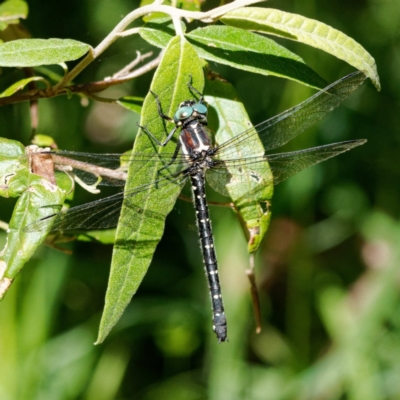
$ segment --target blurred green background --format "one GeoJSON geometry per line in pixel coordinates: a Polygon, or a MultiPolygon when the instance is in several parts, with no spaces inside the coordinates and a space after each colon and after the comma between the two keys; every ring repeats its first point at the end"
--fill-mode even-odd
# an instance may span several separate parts
{"type": "MultiPolygon", "coordinates": [[[[229,209],[211,208],[229,330],[229,343],[219,345],[211,329],[211,315],[192,206],[179,200],[167,221],[166,231],[143,283],[116,328],[102,345],[93,347],[102,310],[112,247],[93,243],[71,243],[72,257],[43,245],[16,280],[0,307],[0,400],[112,399],[161,400],[240,399],[287,400],[371,400],[400,399],[400,225],[398,218],[400,207],[400,131],[400,2],[396,0],[319,1],[297,0],[282,2],[271,0],[266,5],[317,19],[339,29],[364,46],[376,60],[383,90],[378,93],[369,80],[325,120],[286,146],[287,151],[344,140],[367,138],[368,144],[301,173],[275,188],[272,225],[256,260],[262,310],[263,331],[255,335],[248,281],[244,273],[248,265],[245,240],[235,217],[229,209]]],[[[115,105],[92,103],[84,108],[77,97],[40,100],[38,133],[52,135],[61,149],[97,152],[127,151],[134,139],[137,117],[115,105]]],[[[38,0],[29,0],[30,14],[24,24],[36,38],[72,38],[95,45],[138,3],[130,0],[69,0],[46,5],[38,0]]],[[[261,122],[314,94],[311,89],[273,77],[263,77],[210,64],[235,85],[254,123],[261,122]]],[[[80,83],[100,80],[119,69],[150,47],[138,39],[126,38],[118,41],[76,80],[80,83]]],[[[332,82],[352,71],[350,66],[318,50],[284,40],[278,41],[297,53],[327,81],[332,82]]],[[[28,103],[0,108],[0,135],[29,143],[30,129],[28,103]]],[[[125,95],[146,96],[153,72],[106,93],[110,98],[125,95]]],[[[9,221],[14,200],[1,199],[0,220],[9,221]]],[[[17,80],[19,71],[3,68],[0,87],[17,80]]],[[[77,202],[91,201],[91,194],[77,193],[77,202]]],[[[1,233],[1,248],[6,237],[1,233]]]]}

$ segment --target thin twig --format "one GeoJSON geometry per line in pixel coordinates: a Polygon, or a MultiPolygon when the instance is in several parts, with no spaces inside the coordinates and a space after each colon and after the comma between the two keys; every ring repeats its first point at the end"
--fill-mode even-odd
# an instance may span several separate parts
{"type": "Polygon", "coordinates": [[[159,64],[161,60],[161,57],[162,51],[156,58],[146,64],[127,74],[122,77],[115,79],[115,81],[119,84],[125,82],[142,75],[146,73],[152,69],[156,68],[159,64]]]}
{"type": "Polygon", "coordinates": [[[121,38],[125,37],[130,36],[139,32],[140,28],[134,28],[127,30],[126,30],[115,34],[119,37],[120,38],[121,38]]]}
{"type": "Polygon", "coordinates": [[[79,63],[69,73],[65,74],[61,81],[54,86],[46,89],[39,89],[18,94],[0,99],[0,106],[30,100],[30,101],[42,98],[49,98],[71,93],[81,93],[87,95],[103,90],[110,86],[124,82],[140,75],[157,66],[159,62],[159,57],[144,66],[128,74],[121,78],[80,85],[67,85],[84,69],[101,54],[116,40],[121,37],[130,35],[138,32],[138,27],[125,31],[125,28],[136,19],[144,15],[155,12],[160,12],[171,16],[177,35],[183,36],[180,21],[183,18],[203,21],[207,23],[213,22],[226,13],[235,9],[266,0],[234,0],[236,1],[206,12],[197,12],[182,10],[169,6],[161,5],[156,2],[150,5],[139,8],[130,13],[121,21],[117,25],[96,48],[90,48],[88,55],[79,63]]]}
{"type": "Polygon", "coordinates": [[[115,104],[117,103],[117,99],[109,98],[101,96],[98,96],[90,93],[86,93],[87,98],[94,100],[98,102],[111,104],[115,104]]]}
{"type": "MultiPolygon", "coordinates": [[[[264,1],[266,0],[237,0],[233,2],[206,12],[196,12],[183,10],[168,6],[163,5],[153,4],[139,8],[130,13],[117,24],[116,26],[96,48],[90,50],[89,54],[56,85],[56,91],[64,87],[72,80],[95,59],[107,49],[113,42],[119,38],[127,26],[137,19],[147,14],[158,12],[169,15],[174,21],[175,26],[175,20],[185,18],[203,21],[201,22],[211,23],[215,21],[221,16],[238,8],[264,1]]],[[[178,29],[176,25],[174,29],[178,29]]]]}
{"type": "Polygon", "coordinates": [[[123,171],[106,168],[73,159],[55,154],[51,154],[55,164],[58,165],[70,166],[73,168],[88,172],[96,176],[108,177],[113,179],[126,181],[127,177],[127,172],[123,171]]]}
{"type": "Polygon", "coordinates": [[[147,58],[153,55],[153,52],[148,52],[142,55],[139,51],[136,51],[137,56],[134,60],[119,71],[114,74],[111,78],[105,78],[104,80],[123,78],[127,76],[135,66],[147,58]]]}
{"type": "Polygon", "coordinates": [[[250,267],[246,271],[247,276],[249,280],[250,284],[252,300],[254,314],[256,326],[256,334],[260,333],[262,328],[261,325],[261,320],[260,303],[258,291],[256,283],[255,272],[255,258],[253,252],[249,257],[249,263],[250,267]]]}
{"type": "Polygon", "coordinates": [[[8,231],[9,227],[8,223],[5,222],[0,220],[0,229],[6,231],[8,231]]]}
{"type": "Polygon", "coordinates": [[[143,66],[120,78],[109,78],[106,80],[82,84],[71,85],[56,91],[54,87],[43,89],[39,89],[31,90],[26,92],[18,93],[12,96],[0,98],[0,106],[38,99],[45,98],[50,98],[71,93],[82,94],[93,98],[93,94],[100,92],[112,86],[121,84],[141,75],[157,67],[160,61],[160,55],[143,66]]]}

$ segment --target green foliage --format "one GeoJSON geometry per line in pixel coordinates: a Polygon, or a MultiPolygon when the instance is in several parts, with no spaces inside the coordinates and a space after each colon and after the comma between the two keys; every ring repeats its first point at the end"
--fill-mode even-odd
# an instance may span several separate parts
{"type": "MultiPolygon", "coordinates": [[[[125,199],[121,212],[120,223],[117,230],[105,307],[100,327],[98,342],[102,342],[109,332],[119,319],[145,275],[152,259],[156,247],[164,231],[165,218],[170,212],[181,189],[181,185],[166,185],[161,182],[159,186],[151,188],[125,199]]],[[[187,84],[190,74],[196,87],[203,89],[203,75],[200,63],[196,58],[196,54],[189,44],[177,36],[171,41],[156,73],[153,79],[151,90],[159,95],[161,103],[169,106],[163,111],[170,115],[176,110],[182,98],[188,98],[190,94],[187,84]],[[184,62],[190,58],[191,63],[184,62]]],[[[129,169],[125,192],[128,193],[156,179],[163,164],[159,162],[150,164],[132,163],[129,169]]],[[[157,107],[150,93],[145,100],[142,113],[141,126],[146,126],[150,132],[156,132],[160,141],[164,136],[164,125],[157,112],[157,107]]],[[[134,158],[136,153],[153,155],[154,151],[154,145],[147,135],[142,133],[135,142],[132,154],[134,158]]],[[[160,148],[159,153],[172,152],[173,142],[164,148],[160,148]]]]}
{"type": "Polygon", "coordinates": [[[38,220],[59,211],[65,199],[65,191],[42,177],[31,172],[27,164],[22,145],[17,142],[1,138],[0,147],[2,151],[1,156],[2,189],[2,195],[6,197],[19,197],[15,206],[7,231],[7,242],[1,253],[0,262],[2,274],[0,296],[2,298],[9,285],[46,237],[52,225],[48,224],[47,228],[40,231],[28,232],[25,228],[38,220]]]}
{"type": "Polygon", "coordinates": [[[89,45],[70,39],[20,39],[5,43],[0,46],[0,66],[7,67],[30,67],[55,64],[78,59],[88,52],[90,48],[89,45]]]}
{"type": "Polygon", "coordinates": [[[18,24],[20,18],[25,19],[28,13],[28,6],[26,2],[22,0],[8,0],[0,4],[0,31],[1,31],[7,28],[9,24],[18,24]]]}
{"type": "MultiPolygon", "coordinates": [[[[172,25],[164,19],[152,22],[137,30],[141,37],[154,45],[165,47],[165,52],[152,81],[152,91],[157,94],[162,104],[168,104],[168,115],[172,115],[182,100],[191,96],[187,83],[188,76],[193,78],[197,90],[202,90],[202,63],[198,57],[252,72],[289,78],[318,88],[325,82],[307,66],[301,58],[269,39],[236,27],[213,26],[196,29],[185,35],[194,47],[182,37],[187,28],[180,23],[172,25]],[[173,28],[178,29],[179,36],[173,37],[173,28]]],[[[129,168],[125,193],[129,194],[125,198],[115,239],[114,252],[104,314],[102,319],[98,342],[102,341],[119,319],[145,275],[163,231],[165,218],[170,212],[183,184],[179,179],[175,185],[157,184],[157,188],[144,185],[156,180],[163,164],[157,161],[147,167],[133,162],[129,168]]],[[[222,193],[230,196],[246,226],[249,237],[249,250],[252,254],[257,250],[267,230],[270,218],[268,206],[272,196],[272,176],[268,165],[265,161],[247,172],[248,178],[245,186],[243,182],[229,183],[222,193]],[[255,185],[251,177],[257,175],[262,182],[255,185]]],[[[24,67],[45,65],[77,59],[90,49],[89,45],[69,39],[20,39],[5,43],[0,48],[0,65],[24,67]]],[[[216,94],[208,100],[219,115],[219,127],[232,137],[249,127],[248,118],[239,103],[234,110],[223,98],[229,98],[234,102],[236,96],[231,89],[221,89],[223,85],[212,84],[209,89],[216,94]],[[231,113],[235,114],[241,125],[232,129],[231,113]]],[[[159,117],[156,104],[152,96],[148,95],[143,105],[141,125],[151,132],[157,132],[159,142],[163,140],[164,123],[159,117]]],[[[261,10],[254,9],[247,12],[239,11],[239,16],[245,19],[244,28],[261,30],[260,24],[268,31],[268,15],[261,10]]],[[[143,132],[136,142],[131,156],[154,153],[154,145],[143,132]]],[[[260,142],[258,151],[253,146],[235,149],[238,157],[263,157],[264,149],[260,142]]],[[[31,77],[14,83],[3,92],[3,98],[9,97],[37,78],[31,77]]],[[[32,253],[30,249],[17,267],[11,267],[7,259],[3,279],[12,279],[32,253]]],[[[60,205],[61,198],[48,200],[40,190],[38,199],[42,199],[45,215],[49,216],[48,204],[60,205]]],[[[40,244],[53,223],[51,218],[40,225],[41,236],[35,243],[40,244]]],[[[33,219],[25,221],[13,220],[12,225],[25,232],[24,226],[34,222],[37,215],[33,213],[33,219]]],[[[96,56],[97,48],[74,69],[79,71],[87,61],[96,56]]],[[[56,88],[62,87],[71,77],[74,70],[65,76],[56,88]]],[[[317,110],[314,122],[332,108],[328,100],[329,107],[321,113],[317,110]]],[[[298,34],[297,39],[311,44],[316,44],[305,37],[298,34]]],[[[31,209],[23,201],[17,205],[25,211],[31,209]]],[[[169,151],[172,155],[172,142],[159,152],[169,151]]],[[[211,175],[210,185],[219,191],[217,184],[220,177],[214,183],[211,175]]],[[[229,172],[246,175],[241,167],[229,172]]],[[[303,31],[311,33],[306,23],[302,20],[303,31]]],[[[287,138],[296,136],[297,128],[288,126],[294,133],[287,138]]],[[[132,109],[127,100],[118,103],[132,109]]],[[[30,194],[29,183],[22,189],[30,194]]],[[[241,20],[230,21],[233,24],[241,25],[241,20]]],[[[360,52],[360,58],[370,56],[366,53],[360,52]]],[[[338,103],[346,97],[338,95],[338,103]]],[[[355,48],[352,42],[348,50],[355,48]]],[[[24,175],[30,176],[28,168],[24,175]]],[[[67,94],[72,89],[65,87],[67,94]]],[[[171,178],[164,178],[166,184],[171,178]]],[[[88,185],[81,183],[88,189],[88,185]]],[[[216,140],[221,142],[217,135],[216,140]]]]}
{"type": "Polygon", "coordinates": [[[26,78],[19,81],[15,83],[9,87],[2,93],[0,93],[0,97],[6,97],[10,96],[20,90],[21,90],[27,85],[31,82],[38,81],[42,81],[46,80],[42,77],[29,77],[31,78],[26,78]]]}
{"type": "MultiPolygon", "coordinates": [[[[241,29],[244,20],[244,28],[268,31],[270,20],[262,9],[254,9],[247,11],[240,11],[235,20],[227,19],[231,23],[241,27],[213,26],[196,29],[186,34],[186,27],[181,22],[172,24],[167,19],[155,20],[134,31],[151,44],[166,48],[151,85],[161,104],[168,104],[167,115],[173,115],[181,100],[192,97],[187,84],[188,77],[194,80],[196,90],[203,90],[202,63],[198,57],[247,71],[288,78],[315,87],[320,87],[326,83],[305,64],[301,58],[273,41],[257,34],[241,29]],[[174,29],[178,29],[179,35],[173,37],[174,29]]],[[[166,177],[156,186],[145,186],[158,178],[163,165],[160,161],[147,165],[130,163],[125,190],[126,194],[115,239],[114,251],[105,307],[100,327],[98,342],[102,341],[117,322],[139,286],[151,262],[155,249],[163,234],[165,219],[171,210],[184,182],[177,178],[176,185],[167,185],[171,178],[166,177]]],[[[240,167],[228,172],[247,176],[246,185],[241,181],[229,183],[221,193],[231,197],[246,228],[249,252],[254,253],[258,248],[267,230],[270,219],[269,204],[271,200],[273,180],[268,164],[264,161],[246,172],[240,167]],[[254,175],[259,177],[257,184],[253,179],[254,175]]],[[[19,39],[5,43],[0,48],[0,65],[11,66],[40,66],[77,59],[90,49],[89,45],[71,39],[19,39]]],[[[216,125],[224,132],[226,140],[249,128],[249,120],[243,108],[238,102],[235,106],[236,95],[232,89],[226,88],[217,83],[210,84],[209,91],[215,94],[207,99],[219,116],[216,125]],[[230,114],[235,115],[240,125],[233,127],[230,114]],[[229,98],[233,105],[227,103],[229,98]]],[[[152,95],[148,95],[143,105],[141,125],[151,132],[156,132],[161,143],[164,136],[164,122],[160,118],[152,95]]],[[[292,132],[283,134],[291,139],[338,104],[362,82],[363,78],[350,90],[344,85],[345,95],[337,95],[337,104],[331,104],[328,96],[327,109],[313,111],[309,125],[287,126],[292,132]]],[[[156,156],[166,151],[173,153],[171,142],[154,155],[154,143],[143,133],[137,138],[131,157],[148,154],[156,156]]],[[[256,143],[235,149],[236,157],[262,157],[269,144],[259,142],[257,151],[256,143]]],[[[100,51],[96,48],[54,87],[68,92],[78,90],[63,86],[100,51]]],[[[6,260],[2,279],[12,280],[32,253],[31,248],[15,268],[6,260]]],[[[4,91],[2,97],[6,99],[36,80],[36,76],[17,81],[4,91]]],[[[61,199],[47,199],[45,194],[39,191],[38,200],[42,199],[45,216],[51,216],[52,210],[60,204],[61,199]],[[53,203],[53,209],[47,209],[53,203]]],[[[54,217],[39,224],[40,237],[32,243],[40,244],[49,230],[54,217]]],[[[298,40],[314,45],[309,39],[310,29],[304,19],[296,22],[308,36],[298,35],[298,40]]],[[[12,220],[12,225],[20,227],[18,233],[27,231],[25,227],[39,219],[34,212],[32,219],[21,222],[12,220]]],[[[117,100],[119,104],[137,113],[137,99],[133,102],[127,98],[117,100]]],[[[218,181],[222,178],[210,175],[210,185],[219,192],[218,181]]],[[[23,197],[16,209],[30,210],[23,197]]],[[[361,58],[372,58],[365,52],[359,51],[361,58]]],[[[28,193],[31,186],[27,183],[23,190],[28,193]]],[[[216,141],[222,144],[222,137],[217,134],[216,141]]],[[[347,46],[349,51],[355,47],[353,42],[347,46]]],[[[87,190],[91,187],[79,180],[87,190]]],[[[333,152],[329,157],[338,154],[341,150],[333,152]]],[[[292,19],[287,28],[292,30],[292,19]]],[[[81,90],[86,94],[91,87],[81,90]]],[[[24,174],[30,176],[28,168],[24,174]]],[[[169,171],[172,177],[176,171],[169,171]]],[[[53,88],[48,88],[52,96],[53,88]]],[[[103,47],[108,45],[106,38],[103,47]]],[[[167,131],[173,128],[167,125],[167,131]]]]}
{"type": "Polygon", "coordinates": [[[244,29],[275,35],[287,39],[298,41],[322,50],[345,61],[356,68],[364,72],[365,75],[371,78],[379,91],[380,85],[375,61],[365,49],[357,42],[343,33],[321,22],[303,17],[304,16],[284,12],[280,10],[255,8],[250,7],[232,11],[221,18],[221,21],[226,24],[244,29]]]}
{"type": "MultiPolygon", "coordinates": [[[[272,173],[267,162],[259,162],[255,165],[240,166],[240,173],[245,177],[237,182],[230,182],[226,188],[226,195],[232,199],[239,214],[246,226],[246,230],[249,234],[248,241],[248,253],[254,253],[258,248],[268,228],[271,212],[266,204],[271,201],[273,192],[273,180],[272,173]],[[257,173],[261,180],[257,184],[250,178],[252,173],[257,173]]],[[[210,81],[205,91],[210,94],[205,99],[216,113],[211,115],[209,121],[210,126],[218,127],[216,138],[216,143],[221,144],[243,132],[249,129],[251,122],[242,103],[237,100],[238,96],[233,87],[218,81],[210,81]]],[[[252,147],[246,147],[247,143],[236,148],[232,158],[258,157],[263,155],[265,151],[261,141],[252,141],[252,147]]],[[[209,178],[208,183],[218,192],[216,184],[209,178]]],[[[229,172],[238,174],[238,167],[229,172]]]]}
{"type": "Polygon", "coordinates": [[[324,80],[308,67],[307,67],[302,59],[271,40],[261,36],[235,28],[219,26],[210,26],[212,27],[200,28],[187,35],[189,39],[195,46],[200,56],[208,60],[231,66],[232,67],[255,73],[283,77],[297,81],[314,87],[321,88],[326,84],[324,80]]]}
{"type": "Polygon", "coordinates": [[[142,110],[143,99],[142,97],[130,96],[125,96],[119,99],[118,98],[117,104],[121,105],[129,110],[134,112],[140,115],[142,110]]]}
{"type": "MultiPolygon", "coordinates": [[[[0,307],[1,397],[13,399],[37,398],[134,399],[315,399],[390,400],[398,398],[400,325],[397,274],[399,240],[397,166],[399,116],[393,105],[398,103],[396,5],[351,4],[342,1],[313,9],[308,1],[284,6],[300,14],[265,8],[244,7],[198,17],[184,12],[198,10],[200,2],[173,3],[177,8],[142,3],[145,13],[131,4],[134,15],[95,48],[85,44],[87,31],[94,43],[104,38],[95,38],[94,26],[110,26],[107,1],[70,3],[71,12],[49,16],[41,4],[29,3],[36,15],[28,22],[32,36],[75,38],[38,40],[10,41],[0,45],[0,59],[4,64],[0,81],[0,134],[16,141],[0,141],[0,186],[2,219],[11,222],[0,238],[4,244],[0,264],[0,288],[5,290],[29,258],[34,265],[15,281],[0,307]],[[358,152],[301,173],[274,191],[271,225],[266,240],[262,241],[271,219],[272,184],[235,203],[254,241],[248,243],[250,253],[258,247],[263,332],[254,336],[245,271],[249,264],[242,232],[230,210],[211,209],[229,329],[229,344],[218,347],[214,337],[204,338],[209,329],[208,307],[191,205],[175,201],[181,188],[180,181],[155,190],[146,186],[157,174],[161,165],[132,166],[125,191],[134,195],[126,202],[117,231],[92,231],[58,239],[79,239],[72,257],[43,247],[34,258],[33,253],[48,233],[26,229],[43,216],[58,211],[68,190],[52,192],[44,177],[33,174],[24,153],[30,137],[28,103],[34,131],[53,136],[60,147],[85,151],[119,152],[133,136],[137,118],[161,141],[174,126],[159,119],[154,97],[147,92],[149,88],[159,96],[164,113],[172,117],[180,101],[194,97],[186,85],[191,74],[194,88],[204,92],[209,109],[209,125],[218,144],[245,130],[249,121],[262,121],[308,97],[311,88],[320,88],[348,71],[338,59],[362,71],[380,88],[375,62],[359,42],[380,60],[386,81],[380,98],[367,84],[318,128],[295,140],[284,150],[292,150],[365,136],[370,142],[358,152]],[[102,96],[101,90],[137,78],[140,74],[115,75],[117,62],[134,49],[146,55],[150,47],[156,57],[159,48],[164,50],[150,84],[149,73],[102,96]],[[92,347],[102,309],[109,254],[101,243],[115,243],[109,284],[97,342],[107,339],[102,346],[92,347]],[[81,62],[68,63],[63,77],[52,64],[68,62],[86,55],[81,62]],[[101,53],[111,45],[115,51],[111,59],[101,53]],[[39,99],[39,124],[35,123],[35,103],[39,99]],[[51,87],[38,83],[48,77],[56,84],[51,87]],[[7,197],[19,197],[10,221],[12,200],[7,197]],[[135,299],[111,332],[135,292],[135,299]],[[277,80],[269,74],[290,80],[286,86],[277,80]],[[280,36],[279,44],[263,35],[280,36]],[[140,34],[137,40],[118,37],[140,34]],[[138,27],[138,18],[145,15],[145,23],[138,27]],[[215,71],[234,85],[223,83],[215,71]],[[136,19],[135,29],[126,29],[136,19]],[[292,41],[286,50],[284,38],[292,41]],[[80,106],[89,99],[89,109],[80,106]],[[202,70],[207,63],[205,82],[202,70]],[[126,129],[116,131],[118,123],[126,129]]],[[[0,28],[5,38],[27,14],[27,3],[17,0],[0,3],[0,28]]],[[[135,141],[134,154],[173,153],[174,142],[161,149],[140,131],[135,141]]],[[[94,199],[78,187],[75,194],[79,204],[94,199]]],[[[233,200],[242,198],[243,185],[231,190],[233,200]]],[[[271,170],[264,164],[265,182],[270,182],[271,170]]]]}
{"type": "MultiPolygon", "coordinates": [[[[304,63],[302,59],[282,46],[271,40],[262,36],[231,27],[217,26],[211,26],[197,29],[187,34],[187,38],[194,47],[199,56],[207,60],[251,72],[267,75],[273,75],[290,79],[318,88],[325,86],[326,82],[304,63]]],[[[159,47],[165,47],[172,36],[168,37],[166,33],[160,35],[158,30],[143,27],[139,32],[142,38],[159,47]]]]}

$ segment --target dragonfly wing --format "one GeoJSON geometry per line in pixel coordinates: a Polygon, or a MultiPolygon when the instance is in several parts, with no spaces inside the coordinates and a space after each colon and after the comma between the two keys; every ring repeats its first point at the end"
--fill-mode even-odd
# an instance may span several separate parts
{"type": "Polygon", "coordinates": [[[273,178],[271,170],[266,160],[265,156],[246,158],[234,161],[218,162],[215,168],[210,169],[206,176],[209,183],[218,192],[231,198],[237,212],[240,216],[240,220],[248,235],[248,251],[251,253],[255,252],[259,246],[268,228],[271,214],[268,206],[273,194],[273,178]]]}
{"type": "Polygon", "coordinates": [[[340,79],[293,108],[289,109],[278,115],[269,119],[229,140],[219,146],[217,152],[220,159],[227,160],[236,158],[236,147],[240,142],[248,147],[252,147],[252,142],[261,140],[265,150],[269,150],[277,148],[283,145],[291,140],[318,121],[325,115],[336,107],[361,85],[366,78],[364,74],[360,72],[355,72],[345,77],[340,79]]]}
{"type": "Polygon", "coordinates": [[[263,190],[272,185],[273,178],[265,156],[260,156],[256,157],[251,157],[223,162],[218,162],[218,164],[207,172],[206,178],[214,190],[226,196],[236,198],[241,198],[247,194],[254,194],[254,190],[263,190]]]}
{"type": "MultiPolygon", "coordinates": [[[[50,232],[73,230],[90,230],[112,228],[117,226],[123,201],[124,201],[128,211],[128,220],[134,221],[138,218],[144,218],[147,216],[157,216],[157,210],[147,207],[146,202],[149,192],[158,190],[162,191],[163,196],[167,196],[169,188],[175,191],[177,185],[182,187],[188,178],[185,174],[175,178],[170,177],[161,179],[154,183],[140,186],[130,191],[118,193],[114,195],[72,208],[66,211],[51,215],[35,222],[27,226],[24,230],[29,232],[38,231],[51,226],[50,232]]],[[[173,198],[171,202],[176,201],[173,198]]]]}
{"type": "Polygon", "coordinates": [[[340,154],[363,144],[367,141],[363,139],[361,140],[355,140],[336,143],[293,152],[269,155],[268,154],[267,159],[272,171],[275,185],[285,180],[303,170],[318,163],[340,154]]]}
{"type": "Polygon", "coordinates": [[[74,230],[87,229],[99,229],[116,227],[124,195],[122,192],[118,194],[68,209],[39,220],[27,226],[24,230],[29,232],[40,231],[51,226],[50,232],[74,230]]]}
{"type": "Polygon", "coordinates": [[[129,152],[121,154],[113,153],[107,153],[103,154],[63,151],[44,151],[31,154],[29,157],[39,157],[45,154],[52,156],[55,171],[64,171],[74,177],[78,177],[85,185],[102,185],[119,187],[124,186],[127,176],[128,167],[133,163],[139,163],[139,165],[147,165],[150,163],[160,162],[165,165],[170,164],[174,159],[174,167],[178,170],[182,170],[187,163],[183,156],[179,154],[173,158],[173,153],[154,154],[136,153],[134,156],[129,152]]]}
{"type": "Polygon", "coordinates": [[[228,186],[236,182],[241,184],[243,194],[252,194],[261,189],[263,185],[268,186],[273,182],[275,185],[285,180],[301,171],[318,163],[352,149],[365,143],[366,139],[361,139],[336,143],[292,152],[275,154],[259,157],[252,157],[239,160],[232,160],[224,163],[220,163],[207,173],[208,181],[212,181],[212,187],[223,195],[230,196],[228,186]],[[273,175],[269,175],[263,164],[267,160],[273,175]]]}

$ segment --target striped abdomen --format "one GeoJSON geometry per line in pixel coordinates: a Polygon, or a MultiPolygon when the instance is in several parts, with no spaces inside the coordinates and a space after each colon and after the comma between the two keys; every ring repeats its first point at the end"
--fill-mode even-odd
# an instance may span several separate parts
{"type": "Polygon", "coordinates": [[[209,214],[205,192],[205,181],[203,172],[199,172],[191,176],[191,177],[197,221],[201,246],[210,293],[212,306],[213,320],[213,328],[220,342],[227,340],[227,325],[224,310],[218,274],[218,269],[209,214]]]}

